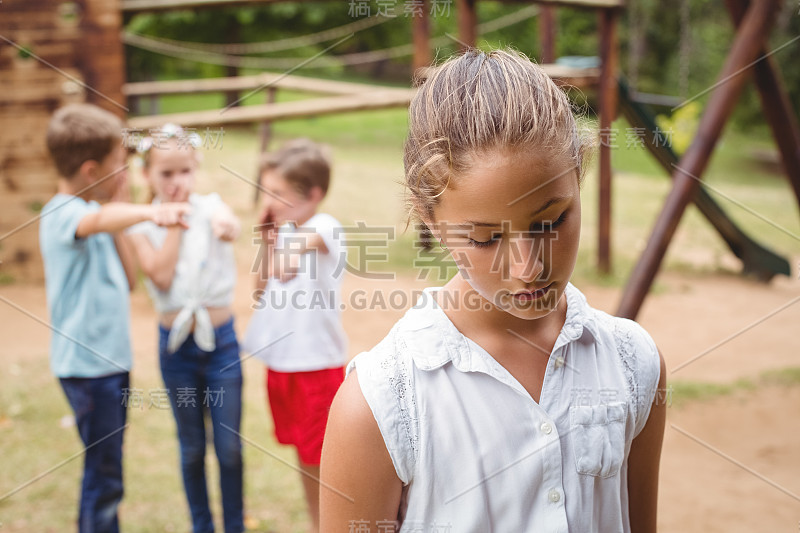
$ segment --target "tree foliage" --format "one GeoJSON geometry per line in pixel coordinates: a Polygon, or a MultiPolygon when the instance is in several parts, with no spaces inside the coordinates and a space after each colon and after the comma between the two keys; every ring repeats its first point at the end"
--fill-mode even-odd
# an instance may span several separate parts
{"type": "MultiPolygon", "coordinates": [[[[658,0],[632,0],[619,24],[620,66],[623,75],[635,67],[636,87],[639,91],[687,97],[700,93],[715,83],[734,36],[734,28],[723,4],[717,0],[680,0],[676,2],[662,2],[658,0]],[[690,25],[682,24],[680,4],[689,1],[690,25]],[[681,35],[689,37],[689,54],[680,52],[681,35]],[[680,94],[680,87],[687,89],[688,94],[680,94]],[[643,37],[637,41],[635,37],[638,31],[643,37]]],[[[188,10],[136,15],[126,22],[126,30],[140,34],[201,43],[260,42],[295,37],[345,25],[354,21],[353,7],[364,2],[349,0],[345,2],[282,2],[249,7],[188,10]]],[[[225,67],[172,58],[127,46],[128,79],[134,80],[221,76],[231,74],[225,67]]],[[[558,55],[599,55],[598,16],[593,10],[559,8],[557,13],[556,50],[558,55]]],[[[331,51],[332,55],[379,50],[411,43],[411,19],[403,9],[411,1],[397,0],[393,4],[396,17],[384,23],[360,31],[331,51]]],[[[408,82],[412,57],[403,57],[364,65],[321,68],[311,65],[297,73],[325,77],[365,77],[378,81],[408,82]]],[[[479,47],[513,46],[536,59],[540,52],[538,19],[531,18],[503,29],[480,36],[479,47]]],[[[799,40],[774,54],[772,58],[780,67],[795,110],[800,109],[800,70],[794,67],[800,48],[799,40]]],[[[777,25],[769,37],[770,48],[775,49],[800,34],[800,15],[795,4],[787,1],[777,17],[777,25]]],[[[437,4],[440,12],[430,18],[432,35],[458,35],[455,2],[429,0],[427,5],[437,4]]],[[[735,120],[742,128],[764,123],[755,91],[749,86],[735,113],[735,120]]],[[[526,4],[479,1],[478,20],[484,22],[519,10],[526,4]]],[[[260,57],[296,57],[300,61],[324,50],[328,42],[267,54],[260,57]]],[[[457,51],[459,45],[453,40],[433,51],[440,60],[457,51]]],[[[368,5],[372,16],[380,10],[375,0],[368,5]]]]}

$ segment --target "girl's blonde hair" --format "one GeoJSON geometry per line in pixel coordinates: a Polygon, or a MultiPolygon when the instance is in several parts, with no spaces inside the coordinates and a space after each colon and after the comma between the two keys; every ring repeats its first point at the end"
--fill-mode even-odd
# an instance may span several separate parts
{"type": "Polygon", "coordinates": [[[433,219],[433,208],[455,175],[467,169],[472,156],[498,149],[546,150],[550,157],[568,157],[574,164],[580,180],[583,172],[583,158],[588,144],[579,133],[569,98],[542,69],[518,51],[506,49],[487,52],[470,50],[433,69],[428,77],[420,82],[419,90],[410,103],[409,114],[409,131],[404,150],[405,181],[408,188],[410,212],[422,219],[433,219]]]}
{"type": "MultiPolygon", "coordinates": [[[[153,149],[165,149],[164,143],[175,143],[179,149],[191,150],[194,152],[202,145],[202,140],[196,132],[182,129],[182,127],[172,123],[166,123],[160,129],[151,130],[151,135],[143,138],[135,147],[141,159],[143,168],[149,168],[151,161],[153,149]]],[[[199,154],[195,158],[199,163],[199,154]]]]}

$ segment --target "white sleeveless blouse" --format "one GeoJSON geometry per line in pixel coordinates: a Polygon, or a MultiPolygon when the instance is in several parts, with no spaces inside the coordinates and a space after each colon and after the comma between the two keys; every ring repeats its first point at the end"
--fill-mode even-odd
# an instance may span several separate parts
{"type": "Polygon", "coordinates": [[[567,317],[548,362],[538,405],[510,373],[478,345],[460,333],[434,301],[431,288],[375,348],[352,359],[347,372],[357,367],[359,384],[377,422],[399,478],[404,484],[399,518],[401,532],[500,533],[515,532],[629,532],[627,462],[631,443],[645,425],[659,380],[660,360],[654,341],[637,323],[590,308],[581,292],[570,284],[567,288],[567,317]]]}

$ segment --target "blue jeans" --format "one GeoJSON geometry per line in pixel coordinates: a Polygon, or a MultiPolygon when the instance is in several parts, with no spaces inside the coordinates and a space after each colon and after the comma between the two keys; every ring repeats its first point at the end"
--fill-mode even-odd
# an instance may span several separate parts
{"type": "Polygon", "coordinates": [[[239,357],[239,347],[231,320],[215,329],[216,349],[212,352],[204,352],[196,344],[191,334],[179,349],[171,355],[167,353],[168,330],[161,326],[159,347],[162,376],[168,392],[177,427],[183,480],[192,520],[194,533],[207,533],[215,531],[209,506],[205,470],[206,435],[205,420],[206,411],[210,414],[213,430],[214,447],[219,465],[223,514],[226,533],[240,533],[244,531],[243,514],[243,468],[240,436],[242,374],[239,357]]]}
{"type": "Polygon", "coordinates": [[[123,496],[122,448],[126,414],[125,396],[129,387],[129,373],[125,372],[97,378],[61,378],[60,383],[74,412],[78,432],[85,447],[84,465],[79,512],[78,529],[80,533],[115,533],[119,532],[117,508],[123,496]]]}

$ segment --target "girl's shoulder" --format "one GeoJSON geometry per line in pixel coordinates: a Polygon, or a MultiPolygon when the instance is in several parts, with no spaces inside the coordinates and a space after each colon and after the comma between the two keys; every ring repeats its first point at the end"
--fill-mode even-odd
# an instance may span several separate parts
{"type": "Polygon", "coordinates": [[[398,477],[406,484],[411,481],[418,453],[419,430],[412,360],[407,344],[407,337],[405,333],[408,323],[407,316],[419,314],[417,310],[410,309],[392,328],[389,332],[375,347],[354,357],[347,366],[347,374],[356,369],[359,386],[364,397],[371,410],[388,449],[398,477]]]}
{"type": "Polygon", "coordinates": [[[635,415],[636,423],[635,434],[639,433],[646,422],[651,405],[661,391],[657,390],[661,369],[661,357],[653,338],[639,323],[625,318],[617,317],[591,307],[587,304],[585,310],[587,323],[591,323],[592,332],[595,338],[595,352],[598,357],[603,357],[614,361],[627,386],[627,394],[635,415]]]}
{"type": "Polygon", "coordinates": [[[565,329],[588,329],[594,337],[599,349],[619,353],[623,355],[642,354],[647,357],[658,354],[655,342],[647,331],[638,323],[632,320],[611,315],[593,307],[588,303],[585,297],[577,288],[570,284],[567,289],[568,311],[565,329]]]}
{"type": "Polygon", "coordinates": [[[409,366],[413,363],[424,368],[435,365],[434,360],[448,353],[448,345],[453,342],[451,333],[454,327],[447,321],[435,302],[435,288],[429,288],[420,293],[414,304],[393,326],[384,338],[370,350],[354,358],[353,362],[360,358],[365,364],[381,365],[385,367],[400,365],[409,366]]]}
{"type": "Polygon", "coordinates": [[[648,356],[658,355],[658,350],[652,337],[643,326],[632,320],[625,318],[610,315],[602,311],[595,310],[598,327],[598,335],[602,341],[610,342],[621,354],[628,355],[634,352],[648,356]]]}
{"type": "Polygon", "coordinates": [[[321,212],[317,212],[305,223],[313,228],[322,227],[341,227],[341,223],[332,215],[327,213],[321,212]]]}

